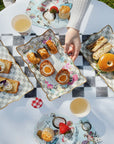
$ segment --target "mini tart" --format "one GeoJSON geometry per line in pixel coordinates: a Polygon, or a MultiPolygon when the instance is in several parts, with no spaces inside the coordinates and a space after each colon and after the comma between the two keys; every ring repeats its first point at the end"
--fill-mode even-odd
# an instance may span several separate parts
{"type": "Polygon", "coordinates": [[[47,41],[46,42],[46,46],[47,44],[48,48],[52,54],[56,54],[58,52],[57,48],[54,43],[50,40],[49,40],[47,41]]]}
{"type": "Polygon", "coordinates": [[[27,55],[28,60],[32,63],[35,64],[39,64],[40,62],[40,58],[36,56],[36,54],[32,52],[29,52],[27,55]]]}
{"type": "Polygon", "coordinates": [[[8,74],[10,71],[12,64],[12,62],[8,60],[2,59],[0,59],[0,73],[4,73],[8,74]]]}
{"type": "Polygon", "coordinates": [[[39,48],[37,51],[40,55],[42,59],[45,59],[51,56],[49,54],[48,51],[44,48],[39,48]]]}
{"type": "Polygon", "coordinates": [[[49,142],[53,140],[54,135],[54,131],[50,128],[45,128],[42,132],[41,136],[44,141],[49,142]]]}
{"type": "Polygon", "coordinates": [[[105,72],[110,72],[114,71],[114,54],[108,53],[104,54],[99,58],[98,64],[99,68],[99,69],[105,72]]]}
{"type": "Polygon", "coordinates": [[[62,5],[60,9],[59,10],[59,17],[62,19],[68,19],[70,16],[70,7],[68,6],[63,5],[63,7],[62,5]]]}
{"type": "Polygon", "coordinates": [[[43,61],[40,65],[40,72],[43,76],[47,77],[52,75],[55,71],[54,67],[53,66],[50,61],[47,60],[43,61]]]}
{"type": "Polygon", "coordinates": [[[68,83],[70,79],[70,72],[66,69],[61,69],[57,74],[55,80],[56,78],[56,80],[59,84],[64,85],[68,83]]]}

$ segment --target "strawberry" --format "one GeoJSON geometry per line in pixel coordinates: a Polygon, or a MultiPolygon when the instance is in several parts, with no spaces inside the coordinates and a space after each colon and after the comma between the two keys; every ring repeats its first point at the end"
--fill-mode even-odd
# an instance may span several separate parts
{"type": "Polygon", "coordinates": [[[59,126],[60,134],[64,134],[70,130],[70,129],[66,124],[62,123],[60,123],[59,126]]]}
{"type": "Polygon", "coordinates": [[[52,6],[50,9],[50,13],[54,13],[54,14],[59,12],[58,8],[56,6],[52,6]]]}

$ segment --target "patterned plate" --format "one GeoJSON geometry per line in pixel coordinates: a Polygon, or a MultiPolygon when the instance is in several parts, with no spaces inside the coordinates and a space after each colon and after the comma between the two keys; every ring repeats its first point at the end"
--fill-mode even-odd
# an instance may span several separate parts
{"type": "Polygon", "coordinates": [[[29,4],[26,10],[27,15],[29,15],[32,20],[33,24],[37,26],[39,26],[45,28],[50,28],[48,27],[57,28],[61,28],[66,27],[67,23],[68,23],[68,19],[66,19],[64,20],[59,18],[58,14],[54,15],[50,15],[50,13],[46,14],[45,12],[49,9],[50,9],[51,6],[55,6],[59,8],[64,4],[65,5],[69,5],[67,6],[72,7],[72,0],[30,0],[29,4]],[[48,16],[45,16],[49,18],[47,20],[44,16],[43,17],[44,13],[48,16]]]}
{"type": "MultiPolygon", "coordinates": [[[[83,76],[82,75],[79,70],[74,64],[70,58],[65,54],[63,49],[59,41],[55,36],[55,35],[52,30],[48,29],[45,33],[40,36],[33,38],[27,43],[18,47],[17,48],[18,53],[22,56],[23,60],[27,63],[29,68],[34,74],[36,78],[39,82],[40,83],[42,88],[47,95],[48,99],[51,101],[66,93],[70,92],[73,89],[85,83],[86,82],[86,78],[83,76]],[[37,65],[35,66],[29,62],[27,58],[27,52],[28,54],[29,50],[33,50],[37,51],[39,49],[37,48],[46,47],[46,41],[50,39],[56,44],[58,51],[58,53],[54,55],[50,53],[51,56],[47,59],[52,63],[55,68],[56,72],[51,76],[49,77],[45,77],[40,74],[40,70],[39,69],[40,65],[37,65]],[[70,80],[68,84],[66,85],[61,85],[56,82],[55,77],[58,71],[63,68],[68,69],[70,73],[70,80]]],[[[48,48],[47,49],[48,51],[48,48]]]]}
{"type": "MultiPolygon", "coordinates": [[[[85,41],[82,45],[81,52],[85,58],[90,64],[98,73],[104,80],[109,87],[114,91],[114,72],[105,72],[105,73],[100,71],[97,66],[96,60],[95,62],[92,57],[92,53],[86,48],[87,45],[93,42],[99,38],[101,36],[103,36],[108,39],[109,43],[110,43],[114,46],[114,35],[113,31],[111,27],[111,26],[108,25],[105,27],[99,32],[90,36],[88,40],[85,41]]],[[[112,47],[111,51],[109,52],[114,54],[114,47],[112,47]]]]}
{"type": "MultiPolygon", "coordinates": [[[[102,142],[100,138],[92,126],[92,124],[85,118],[81,119],[80,121],[74,122],[70,119],[60,115],[51,114],[49,115],[45,115],[40,119],[35,127],[34,133],[34,137],[37,143],[39,144],[100,144],[102,142]],[[65,119],[66,119],[67,124],[71,129],[71,131],[66,133],[67,134],[61,134],[59,133],[59,129],[55,128],[53,124],[53,119],[57,117],[61,117],[65,119]],[[54,133],[56,133],[52,141],[51,142],[47,142],[47,143],[45,141],[41,139],[40,138],[37,134],[37,133],[40,129],[41,131],[45,129],[46,127],[47,129],[47,127],[52,129],[53,131],[54,129],[54,133]]],[[[60,123],[60,120],[59,121],[60,123]]]]}
{"type": "Polygon", "coordinates": [[[6,77],[10,79],[16,80],[20,82],[19,88],[17,93],[15,94],[11,94],[4,92],[0,92],[0,109],[1,109],[7,106],[8,104],[13,102],[16,101],[20,100],[22,96],[23,96],[29,92],[33,89],[33,85],[31,83],[28,79],[27,77],[22,71],[19,65],[15,62],[14,58],[10,55],[8,50],[7,49],[3,44],[1,40],[0,43],[0,59],[8,59],[6,60],[12,61],[12,66],[10,70],[10,72],[11,73],[7,74],[0,73],[1,78],[2,77],[6,77]]]}

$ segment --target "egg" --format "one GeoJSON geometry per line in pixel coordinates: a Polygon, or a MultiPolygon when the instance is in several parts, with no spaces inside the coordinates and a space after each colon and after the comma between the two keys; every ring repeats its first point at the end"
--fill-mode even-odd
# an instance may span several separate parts
{"type": "Polygon", "coordinates": [[[43,76],[47,77],[52,75],[55,71],[54,67],[53,66],[50,61],[46,60],[42,62],[40,66],[40,72],[43,76]]]}
{"type": "Polygon", "coordinates": [[[67,84],[69,82],[70,78],[70,72],[66,69],[61,69],[57,74],[55,79],[56,79],[57,82],[63,85],[67,84]]]}

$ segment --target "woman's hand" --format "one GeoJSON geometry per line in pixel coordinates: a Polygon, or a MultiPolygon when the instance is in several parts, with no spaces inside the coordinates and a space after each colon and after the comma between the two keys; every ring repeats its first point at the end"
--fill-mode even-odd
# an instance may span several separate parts
{"type": "Polygon", "coordinates": [[[67,53],[74,62],[76,58],[77,58],[80,51],[81,45],[79,31],[73,28],[68,28],[68,30],[65,37],[65,42],[64,49],[65,53],[67,53]]]}

